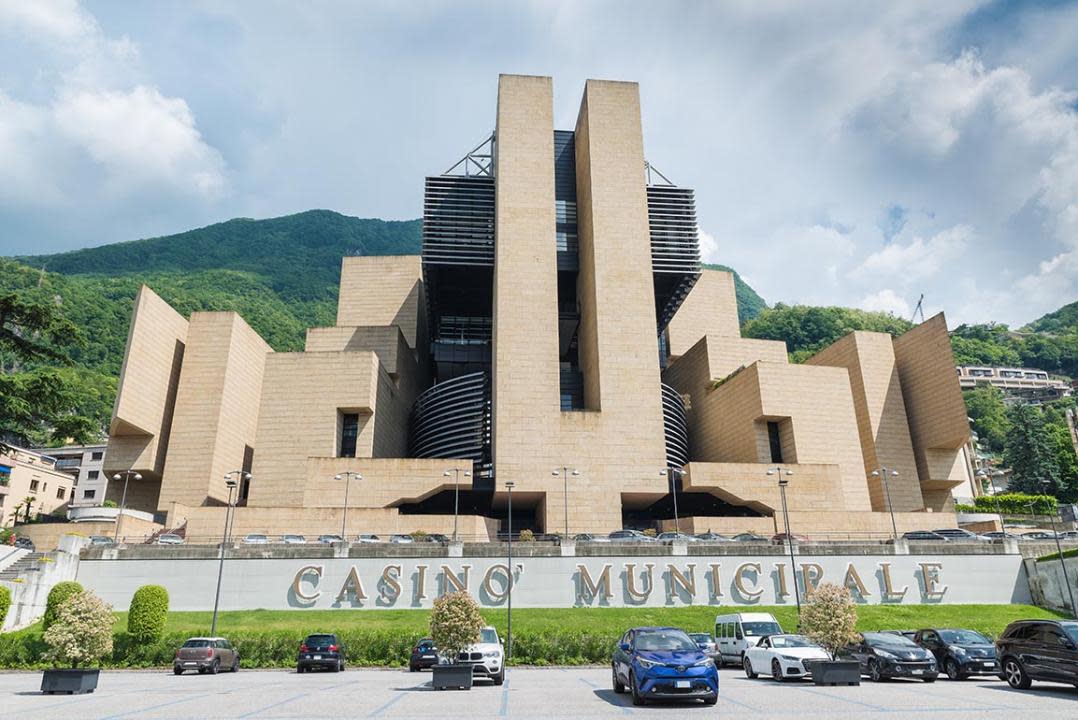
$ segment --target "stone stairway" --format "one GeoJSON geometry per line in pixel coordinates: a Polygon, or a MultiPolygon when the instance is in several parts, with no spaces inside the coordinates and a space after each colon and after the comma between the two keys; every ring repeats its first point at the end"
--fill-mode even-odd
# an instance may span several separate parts
{"type": "Polygon", "coordinates": [[[13,563],[0,571],[0,581],[4,581],[13,582],[26,573],[39,572],[41,568],[41,559],[46,555],[43,553],[32,552],[24,555],[13,563]]]}

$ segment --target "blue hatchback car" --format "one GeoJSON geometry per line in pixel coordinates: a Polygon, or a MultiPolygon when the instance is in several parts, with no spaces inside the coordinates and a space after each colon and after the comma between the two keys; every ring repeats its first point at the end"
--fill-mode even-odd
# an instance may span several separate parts
{"type": "Polygon", "coordinates": [[[612,658],[612,671],[613,689],[617,693],[631,692],[634,705],[643,705],[650,699],[697,699],[714,706],[718,698],[718,674],[715,664],[683,630],[670,627],[642,627],[628,630],[621,638],[612,658]]]}

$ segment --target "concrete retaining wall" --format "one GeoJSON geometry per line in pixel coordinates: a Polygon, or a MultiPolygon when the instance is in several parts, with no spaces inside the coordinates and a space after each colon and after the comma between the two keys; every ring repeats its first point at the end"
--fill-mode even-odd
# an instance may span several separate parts
{"type": "Polygon", "coordinates": [[[1067,587],[1068,581],[1076,599],[1078,596],[1078,558],[1071,557],[1064,560],[1067,576],[1065,580],[1063,569],[1058,559],[1031,561],[1027,563],[1035,567],[1035,577],[1031,574],[1033,590],[1040,604],[1056,609],[1073,611],[1067,587]]]}
{"type": "Polygon", "coordinates": [[[44,613],[49,592],[54,585],[62,581],[77,579],[79,564],[79,553],[88,541],[84,538],[69,535],[60,538],[60,547],[54,552],[46,554],[37,560],[32,569],[21,574],[17,582],[3,581],[12,593],[12,604],[2,625],[4,631],[21,628],[38,620],[44,613]]]}

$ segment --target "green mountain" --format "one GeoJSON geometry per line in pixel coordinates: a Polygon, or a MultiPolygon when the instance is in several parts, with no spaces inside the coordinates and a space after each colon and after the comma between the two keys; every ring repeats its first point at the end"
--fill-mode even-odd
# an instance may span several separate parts
{"type": "Polygon", "coordinates": [[[705,268],[730,272],[734,276],[735,293],[738,309],[739,319],[742,325],[756,317],[767,307],[766,303],[760,295],[741,278],[737,271],[727,266],[718,264],[704,264],[705,268]]]}
{"type": "Polygon", "coordinates": [[[1022,331],[1058,334],[1073,334],[1078,333],[1078,300],[1062,307],[1055,311],[1047,314],[1025,326],[1022,331]]]}
{"type": "MultiPolygon", "coordinates": [[[[146,283],[182,314],[203,310],[236,310],[276,351],[302,350],[306,328],[334,324],[342,256],[416,254],[421,249],[421,222],[417,220],[395,222],[351,217],[324,210],[314,210],[293,215],[263,220],[237,219],[173,235],[113,244],[58,254],[0,259],[0,292],[16,291],[43,302],[60,304],[65,315],[82,331],[63,348],[74,362],[67,371],[85,390],[85,411],[107,423],[124,350],[133,300],[140,285],[146,283]]],[[[762,299],[734,272],[739,310],[743,321],[756,316],[765,305],[762,299]]],[[[24,369],[0,353],[0,373],[24,369]]]]}

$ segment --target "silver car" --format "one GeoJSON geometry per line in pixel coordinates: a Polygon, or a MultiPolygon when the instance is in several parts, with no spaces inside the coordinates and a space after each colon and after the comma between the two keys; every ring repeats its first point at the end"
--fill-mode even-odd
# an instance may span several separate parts
{"type": "Polygon", "coordinates": [[[394,534],[390,536],[389,542],[396,544],[411,544],[415,541],[411,535],[401,534],[394,534]]]}
{"type": "Polygon", "coordinates": [[[177,545],[184,544],[185,542],[184,538],[176,534],[170,533],[165,533],[157,537],[156,544],[159,545],[177,545]]]}
{"type": "Polygon", "coordinates": [[[269,538],[264,534],[257,534],[253,533],[245,536],[241,543],[245,545],[262,545],[269,544],[269,538]]]}
{"type": "Polygon", "coordinates": [[[280,541],[283,544],[306,544],[306,540],[305,536],[297,534],[283,534],[280,541]]]}

